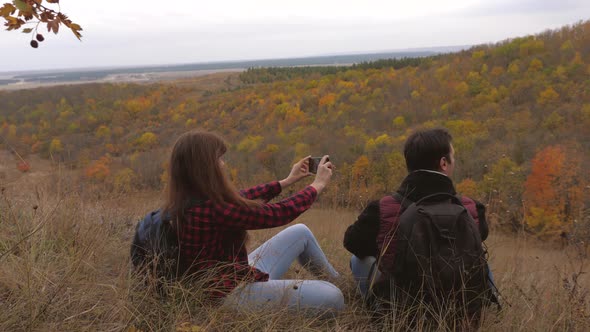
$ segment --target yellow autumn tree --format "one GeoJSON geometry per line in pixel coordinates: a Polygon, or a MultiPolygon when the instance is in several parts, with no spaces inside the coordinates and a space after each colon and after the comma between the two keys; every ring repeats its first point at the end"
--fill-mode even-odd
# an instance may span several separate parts
{"type": "Polygon", "coordinates": [[[61,140],[57,138],[53,139],[52,140],[49,147],[49,152],[52,154],[59,153],[63,152],[63,146],[61,140]]]}
{"type": "Polygon", "coordinates": [[[95,133],[96,137],[101,138],[106,138],[110,136],[111,134],[110,128],[104,125],[101,125],[96,131],[95,133]]]}
{"type": "Polygon", "coordinates": [[[537,103],[541,105],[546,105],[551,104],[555,102],[559,99],[559,94],[551,87],[547,87],[545,90],[540,93],[538,98],[537,99],[537,103]]]}
{"type": "Polygon", "coordinates": [[[406,122],[404,116],[400,116],[402,115],[395,117],[393,121],[393,126],[397,129],[401,129],[406,127],[406,122]]]}
{"type": "Polygon", "coordinates": [[[352,169],[352,173],[353,181],[357,183],[357,187],[364,186],[366,187],[368,184],[367,180],[369,168],[370,163],[368,157],[362,154],[354,163],[352,169]]]}
{"type": "Polygon", "coordinates": [[[135,183],[137,177],[135,173],[132,169],[128,168],[123,169],[118,171],[115,175],[113,182],[114,190],[120,192],[128,192],[132,190],[135,183]]]}
{"type": "Polygon", "coordinates": [[[543,64],[541,60],[534,58],[536,59],[531,60],[528,70],[530,72],[537,72],[543,69],[543,64]]]}
{"type": "Polygon", "coordinates": [[[140,149],[145,150],[149,149],[153,147],[157,144],[157,137],[154,133],[150,132],[144,132],[139,138],[135,140],[135,145],[140,149]]]}
{"type": "Polygon", "coordinates": [[[252,152],[258,149],[259,145],[263,141],[264,137],[257,135],[248,135],[248,136],[241,140],[236,147],[238,151],[247,152],[252,152]]]}

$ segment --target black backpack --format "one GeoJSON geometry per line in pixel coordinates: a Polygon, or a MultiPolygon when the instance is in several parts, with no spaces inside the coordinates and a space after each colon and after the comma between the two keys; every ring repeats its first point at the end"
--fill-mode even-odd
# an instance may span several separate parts
{"type": "Polygon", "coordinates": [[[372,289],[373,300],[369,304],[379,303],[383,308],[383,303],[373,299],[387,299],[389,307],[393,304],[410,308],[424,308],[431,313],[448,312],[455,313],[459,316],[479,317],[482,309],[492,301],[494,295],[488,280],[488,267],[479,231],[473,219],[458,197],[447,193],[437,193],[423,198],[414,203],[396,193],[394,197],[403,206],[395,236],[396,241],[393,271],[376,281],[372,289]]]}
{"type": "Polygon", "coordinates": [[[130,252],[132,264],[136,272],[147,274],[159,281],[173,281],[184,272],[180,269],[179,258],[179,242],[175,227],[173,227],[171,217],[160,210],[156,210],[147,214],[137,225],[130,252]]]}

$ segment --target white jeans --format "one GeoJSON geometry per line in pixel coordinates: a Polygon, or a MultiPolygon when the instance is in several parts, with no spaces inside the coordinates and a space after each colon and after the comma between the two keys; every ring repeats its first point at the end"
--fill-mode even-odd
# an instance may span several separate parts
{"type": "Polygon", "coordinates": [[[269,274],[269,282],[257,282],[241,285],[228,295],[223,304],[243,310],[276,309],[283,307],[290,309],[301,310],[313,314],[318,314],[343,310],[345,306],[343,295],[339,288],[327,281],[315,280],[280,280],[294,260],[298,260],[301,265],[317,276],[325,275],[332,278],[338,278],[339,274],[328,261],[315,238],[307,226],[300,224],[296,224],[285,229],[251,252],[248,258],[251,265],[269,274]]]}

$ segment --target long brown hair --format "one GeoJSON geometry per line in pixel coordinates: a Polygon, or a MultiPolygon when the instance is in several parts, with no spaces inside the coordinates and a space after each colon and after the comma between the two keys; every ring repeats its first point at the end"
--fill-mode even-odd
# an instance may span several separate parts
{"type": "Polygon", "coordinates": [[[183,222],[184,218],[183,210],[191,199],[204,200],[211,200],[216,203],[223,204],[229,203],[252,208],[258,207],[262,204],[258,201],[247,199],[241,196],[230,180],[220,164],[220,158],[227,150],[227,146],[222,138],[218,134],[200,130],[194,130],[182,134],[177,140],[170,155],[168,174],[167,196],[164,208],[177,222],[183,222]]]}

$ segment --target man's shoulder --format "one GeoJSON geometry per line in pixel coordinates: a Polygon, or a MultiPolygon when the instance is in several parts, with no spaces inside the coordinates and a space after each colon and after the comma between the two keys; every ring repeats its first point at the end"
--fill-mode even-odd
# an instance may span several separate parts
{"type": "Polygon", "coordinates": [[[380,208],[379,200],[372,200],[367,203],[362,210],[357,218],[357,222],[361,222],[364,223],[371,220],[379,217],[379,212],[380,208]]]}
{"type": "Polygon", "coordinates": [[[391,213],[397,211],[401,208],[401,204],[399,200],[393,194],[383,196],[379,199],[369,201],[360,214],[358,220],[366,220],[373,219],[378,220],[384,214],[391,213]]]}
{"type": "Polygon", "coordinates": [[[379,205],[384,204],[399,204],[399,202],[394,196],[394,194],[392,194],[384,196],[377,201],[379,205]]]}
{"type": "Polygon", "coordinates": [[[395,194],[391,194],[382,197],[379,201],[380,216],[384,217],[393,216],[398,216],[402,207],[402,200],[404,199],[401,195],[395,194]]]}
{"type": "Polygon", "coordinates": [[[463,205],[467,207],[468,206],[473,206],[479,209],[481,208],[485,208],[484,204],[479,201],[468,196],[463,195],[459,195],[460,198],[463,205]]]}
{"type": "Polygon", "coordinates": [[[460,198],[462,203],[465,205],[475,205],[476,203],[476,201],[470,197],[468,196],[463,195],[459,195],[460,198]]]}
{"type": "Polygon", "coordinates": [[[461,202],[463,205],[469,212],[472,216],[478,223],[482,221],[485,222],[485,219],[486,209],[484,204],[470,197],[461,195],[460,198],[461,198],[461,202]]]}

